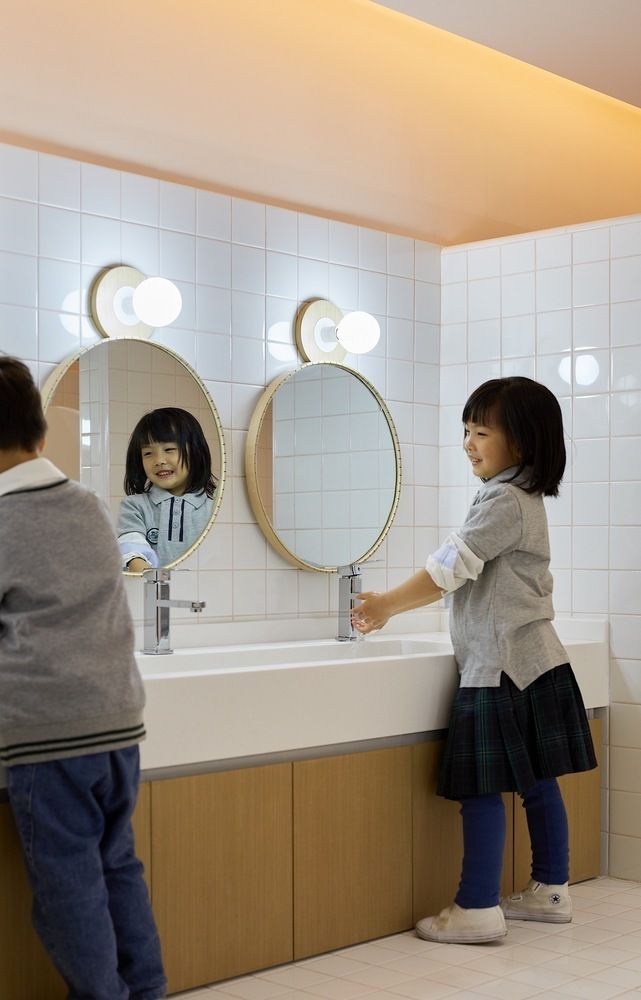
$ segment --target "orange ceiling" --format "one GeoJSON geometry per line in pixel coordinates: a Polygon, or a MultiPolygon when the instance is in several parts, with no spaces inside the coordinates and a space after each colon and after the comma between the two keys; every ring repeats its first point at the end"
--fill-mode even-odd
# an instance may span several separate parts
{"type": "Polygon", "coordinates": [[[72,0],[22,0],[5,8],[0,43],[0,139],[20,143],[408,234],[444,245],[641,212],[641,111],[502,54],[364,0],[112,0],[107,6],[72,0]]]}

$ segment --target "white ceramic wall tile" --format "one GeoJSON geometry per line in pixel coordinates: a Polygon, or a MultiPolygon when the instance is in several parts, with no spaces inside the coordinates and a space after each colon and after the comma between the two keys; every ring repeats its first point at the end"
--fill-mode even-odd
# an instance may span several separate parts
{"type": "Polygon", "coordinates": [[[610,230],[611,246],[611,254],[613,258],[641,254],[641,222],[635,222],[621,223],[612,226],[610,230]]]}
{"type": "Polygon", "coordinates": [[[610,266],[607,260],[595,262],[575,264],[572,270],[573,298],[573,305],[577,307],[609,303],[610,266]]]}
{"type": "Polygon", "coordinates": [[[121,224],[116,220],[106,217],[87,215],[81,215],[80,220],[81,258],[84,264],[89,263],[103,267],[117,265],[123,260],[121,240],[121,224]]]}
{"type": "Polygon", "coordinates": [[[537,272],[536,283],[536,306],[538,311],[542,312],[570,308],[572,301],[571,267],[554,267],[537,272]]]}
{"type": "Polygon", "coordinates": [[[91,164],[81,163],[81,195],[80,206],[82,211],[93,214],[110,216],[114,218],[120,218],[121,210],[121,192],[120,173],[115,170],[91,164]]]}
{"type": "Polygon", "coordinates": [[[329,220],[301,213],[298,217],[298,244],[300,256],[326,261],[329,259],[329,220]]]}
{"type": "Polygon", "coordinates": [[[574,525],[607,525],[609,521],[609,488],[607,483],[574,483],[572,491],[572,517],[574,525]]]}
{"type": "Polygon", "coordinates": [[[441,326],[440,357],[440,361],[441,365],[460,364],[467,362],[467,327],[465,323],[459,323],[455,324],[445,324],[441,326]]]}
{"type": "Polygon", "coordinates": [[[0,249],[11,252],[31,254],[35,255],[38,251],[38,208],[34,203],[0,197],[0,249]]]}
{"type": "Polygon", "coordinates": [[[638,525],[641,520],[641,483],[615,483],[610,485],[610,504],[611,524],[616,525],[638,525]]]}
{"type": "Polygon", "coordinates": [[[609,459],[610,451],[608,439],[586,439],[584,440],[576,440],[573,445],[571,457],[574,482],[607,482],[609,478],[609,459]]]}
{"type": "Polygon", "coordinates": [[[248,337],[263,340],[265,332],[265,296],[248,292],[232,291],[231,296],[231,327],[232,337],[248,337]]]}
{"type": "Polygon", "coordinates": [[[641,392],[617,392],[612,394],[611,401],[611,431],[614,436],[633,436],[641,427],[641,392]]]}
{"type": "Polygon", "coordinates": [[[613,438],[611,442],[611,477],[613,481],[623,482],[641,479],[641,436],[631,438],[613,438]]]}
{"type": "Polygon", "coordinates": [[[439,285],[431,283],[415,281],[415,318],[417,322],[436,324],[440,321],[441,305],[441,298],[439,285]]]}
{"type": "Polygon", "coordinates": [[[533,240],[520,240],[516,241],[503,243],[501,246],[501,273],[504,275],[514,274],[533,270],[535,266],[535,244],[533,240]]]}
{"type": "Polygon", "coordinates": [[[641,336],[641,300],[618,303],[611,303],[611,346],[624,346],[637,344],[641,336]]]}
{"type": "Polygon", "coordinates": [[[572,239],[571,234],[544,236],[536,240],[536,265],[537,269],[557,268],[571,263],[572,239]]]}
{"type": "Polygon", "coordinates": [[[468,323],[468,346],[467,351],[468,361],[472,363],[497,359],[501,357],[501,328],[500,319],[472,322],[468,323]]]}
{"type": "Polygon", "coordinates": [[[611,526],[610,531],[610,568],[615,569],[637,570],[641,569],[641,526],[611,526]]]}
{"type": "Polygon", "coordinates": [[[641,345],[621,348],[612,348],[612,390],[617,391],[625,391],[641,389],[641,345]]]}
{"type": "MultiPolygon", "coordinates": [[[[634,659],[638,656],[641,645],[641,616],[633,615],[619,616],[613,614],[610,618],[610,642],[611,654],[615,657],[623,659],[634,659]]],[[[632,743],[633,747],[638,745],[638,735],[636,743],[632,743]]],[[[641,706],[639,706],[638,712],[641,713],[641,706]]],[[[615,743],[614,738],[610,742],[615,743]]],[[[636,731],[641,732],[641,728],[636,731]]]]}
{"type": "Polygon", "coordinates": [[[330,263],[329,268],[329,299],[344,312],[355,311],[358,307],[358,272],[356,268],[330,263]]]}
{"type": "Polygon", "coordinates": [[[417,280],[440,285],[441,281],[441,253],[439,248],[434,245],[417,240],[415,243],[415,276],[417,280]]]}
{"type": "Polygon", "coordinates": [[[617,259],[613,259],[611,263],[611,302],[617,302],[635,300],[639,299],[639,289],[641,285],[641,255],[617,259]]]}
{"type": "Polygon", "coordinates": [[[536,322],[535,315],[528,315],[512,317],[502,317],[502,357],[524,357],[534,355],[536,344],[535,336],[536,322]]]}
{"type": "Polygon", "coordinates": [[[231,237],[233,242],[261,248],[265,248],[266,232],[266,207],[263,203],[251,201],[246,199],[231,198],[231,237]]]}
{"type": "Polygon", "coordinates": [[[38,154],[34,151],[0,143],[0,196],[35,201],[38,197],[38,154]]]}
{"type": "Polygon", "coordinates": [[[535,281],[533,272],[527,272],[504,276],[501,283],[502,305],[502,316],[507,317],[524,315],[533,313],[535,306],[535,281]]]}
{"type": "MultiPolygon", "coordinates": [[[[159,225],[160,213],[160,183],[157,179],[124,172],[121,176],[121,217],[123,221],[155,227],[159,225]]],[[[193,232],[193,228],[188,231],[193,232]]]]}
{"type": "Polygon", "coordinates": [[[412,321],[395,318],[390,318],[387,324],[387,356],[390,358],[412,362],[414,351],[414,327],[412,321]]]}
{"type": "Polygon", "coordinates": [[[217,288],[210,286],[199,285],[196,289],[196,330],[207,331],[218,334],[229,335],[231,331],[231,293],[229,289],[217,288]]]}
{"type": "Polygon", "coordinates": [[[10,305],[0,305],[0,352],[6,354],[16,354],[18,345],[21,359],[36,360],[38,356],[37,337],[37,314],[36,309],[10,305]]]}
{"type": "Polygon", "coordinates": [[[195,282],[196,245],[195,238],[191,235],[165,230],[160,230],[160,272],[162,276],[172,279],[195,282]]]}
{"type": "MultiPolygon", "coordinates": [[[[79,264],[53,260],[48,260],[41,258],[38,267],[38,303],[41,308],[57,311],[80,312],[80,268],[79,264]]],[[[33,258],[24,258],[26,262],[33,258]]],[[[20,304],[34,304],[25,302],[20,304]]]]}
{"type": "Polygon", "coordinates": [[[462,282],[458,282],[447,285],[444,285],[442,289],[441,302],[441,321],[445,324],[451,324],[466,323],[468,316],[468,287],[466,283],[462,282]]]}
{"type": "Polygon", "coordinates": [[[469,249],[467,256],[467,275],[468,281],[497,276],[501,273],[501,248],[497,245],[491,245],[474,249],[469,249]]]}
{"type": "Polygon", "coordinates": [[[573,433],[575,438],[586,438],[607,437],[609,433],[609,421],[610,399],[607,394],[593,395],[586,395],[574,397],[573,406],[573,433]]]}
{"type": "Polygon", "coordinates": [[[121,223],[121,250],[123,263],[131,265],[149,276],[156,275],[160,272],[160,234],[157,228],[130,223],[121,223]]]}
{"type": "Polygon", "coordinates": [[[641,571],[621,571],[613,570],[610,574],[610,610],[617,614],[634,614],[639,611],[641,588],[641,571]]]}
{"type": "Polygon", "coordinates": [[[61,260],[80,261],[80,215],[76,212],[45,206],[39,208],[39,252],[42,256],[61,260]]]}
{"type": "Polygon", "coordinates": [[[607,614],[609,609],[608,584],[609,572],[591,569],[587,570],[576,569],[572,575],[572,611],[576,614],[607,614]]]}
{"type": "Polygon", "coordinates": [[[609,305],[597,305],[573,309],[573,345],[575,349],[596,349],[609,347],[610,340],[609,317],[609,305]]]}
{"type": "MultiPolygon", "coordinates": [[[[359,268],[387,273],[387,238],[385,233],[364,228],[359,228],[358,236],[359,242],[359,268]]],[[[302,255],[302,250],[298,250],[302,255]]]]}
{"type": "Polygon", "coordinates": [[[414,318],[414,282],[410,279],[388,275],[388,305],[387,310],[388,316],[408,319],[411,320],[414,318]]]}
{"type": "Polygon", "coordinates": [[[439,361],[440,350],[439,343],[439,328],[438,324],[428,324],[417,322],[414,325],[414,357],[416,362],[437,365],[439,361]]]}
{"type": "Polygon", "coordinates": [[[470,281],[468,288],[468,319],[472,321],[490,319],[500,317],[501,313],[501,282],[498,277],[470,281]]]}
{"type": "Polygon", "coordinates": [[[196,194],[197,234],[204,236],[229,241],[231,237],[231,197],[207,191],[198,190],[196,194]]]}
{"type": "Polygon", "coordinates": [[[585,229],[572,233],[572,257],[574,265],[590,261],[601,261],[609,259],[610,251],[610,232],[607,226],[590,229],[585,229]]]}
{"type": "Polygon", "coordinates": [[[196,192],[194,188],[184,185],[161,181],[159,187],[160,226],[166,229],[192,234],[196,232],[196,192]]]}
{"type": "Polygon", "coordinates": [[[329,266],[326,261],[316,260],[298,257],[298,297],[301,302],[311,298],[329,298],[329,266]]]}
{"type": "Polygon", "coordinates": [[[298,251],[298,220],[296,212],[267,205],[266,210],[266,245],[267,249],[296,255],[298,251]]]}
{"type": "Polygon", "coordinates": [[[590,394],[607,392],[610,384],[610,353],[604,349],[588,352],[576,352],[573,357],[573,393],[578,394],[590,394]]]}

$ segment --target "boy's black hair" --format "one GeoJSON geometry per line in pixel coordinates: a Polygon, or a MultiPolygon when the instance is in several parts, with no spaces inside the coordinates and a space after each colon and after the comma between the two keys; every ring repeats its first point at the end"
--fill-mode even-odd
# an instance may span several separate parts
{"type": "Polygon", "coordinates": [[[19,449],[30,452],[34,451],[43,439],[47,430],[47,424],[43,412],[41,396],[28,367],[18,359],[3,355],[0,359],[0,449],[5,450],[19,449]]]}
{"type": "Polygon", "coordinates": [[[462,417],[464,424],[471,422],[482,425],[499,427],[518,456],[519,465],[513,479],[517,478],[527,467],[529,480],[521,487],[528,493],[557,497],[566,464],[566,453],[561,409],[558,400],[547,387],[526,377],[513,376],[487,381],[474,390],[466,402],[462,417]]]}
{"type": "Polygon", "coordinates": [[[211,469],[211,453],[200,424],[196,418],[186,410],[175,407],[166,407],[150,411],[141,418],[132,432],[127,449],[124,488],[126,496],[144,493],[148,484],[142,461],[142,449],[153,442],[176,442],[180,459],[188,470],[188,477],[185,492],[197,493],[203,489],[211,499],[217,485],[211,469]]]}

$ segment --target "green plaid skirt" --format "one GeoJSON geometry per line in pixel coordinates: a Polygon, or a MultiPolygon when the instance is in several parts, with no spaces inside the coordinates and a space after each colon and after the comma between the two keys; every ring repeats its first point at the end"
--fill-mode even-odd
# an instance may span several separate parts
{"type": "Polygon", "coordinates": [[[500,687],[486,688],[460,687],[455,698],[440,768],[437,793],[447,799],[458,799],[462,796],[514,791],[525,792],[541,779],[593,769],[597,764],[583,700],[570,664],[565,664],[549,670],[522,691],[502,672],[500,687]]]}

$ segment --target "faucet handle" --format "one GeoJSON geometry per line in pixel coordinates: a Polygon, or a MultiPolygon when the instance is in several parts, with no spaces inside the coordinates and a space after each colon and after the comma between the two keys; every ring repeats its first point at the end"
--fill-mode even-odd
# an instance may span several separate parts
{"type": "Polygon", "coordinates": [[[337,572],[340,577],[352,577],[360,575],[362,568],[361,564],[357,563],[353,563],[337,567],[337,572]]]}

